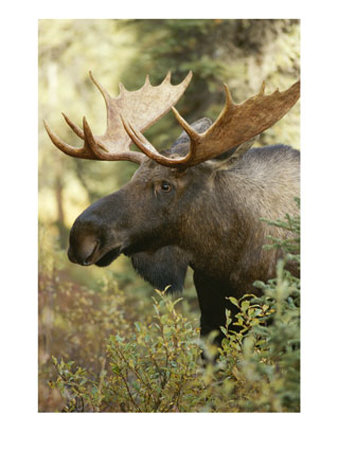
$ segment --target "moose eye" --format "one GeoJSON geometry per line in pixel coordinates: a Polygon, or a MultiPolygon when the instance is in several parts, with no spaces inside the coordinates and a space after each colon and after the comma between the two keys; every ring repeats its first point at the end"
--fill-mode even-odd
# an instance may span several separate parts
{"type": "Polygon", "coordinates": [[[160,185],[160,188],[162,192],[167,192],[171,191],[172,188],[171,184],[166,181],[162,181],[160,185]]]}

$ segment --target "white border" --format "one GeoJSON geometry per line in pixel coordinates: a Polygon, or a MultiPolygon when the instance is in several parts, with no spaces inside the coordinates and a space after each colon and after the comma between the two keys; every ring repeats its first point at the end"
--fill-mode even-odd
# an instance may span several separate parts
{"type": "Polygon", "coordinates": [[[335,215],[337,188],[337,146],[335,136],[337,116],[333,108],[337,100],[337,69],[334,65],[337,27],[334,3],[323,0],[319,3],[284,1],[278,5],[260,1],[217,2],[209,0],[207,4],[173,1],[167,2],[125,2],[122,6],[114,2],[98,1],[85,3],[60,1],[56,2],[13,2],[2,9],[1,43],[2,129],[2,175],[1,179],[2,207],[1,223],[3,248],[1,262],[2,332],[1,373],[3,424],[2,440],[6,440],[5,448],[19,448],[31,445],[36,449],[91,448],[107,445],[128,448],[212,448],[218,445],[230,448],[302,448],[310,444],[331,449],[335,439],[336,373],[336,288],[337,221],[335,215]],[[37,141],[37,19],[42,18],[74,18],[241,18],[302,18],[302,221],[303,225],[302,264],[303,269],[302,390],[302,414],[76,414],[72,415],[37,413],[37,141]],[[321,322],[329,309],[326,323],[321,322]]]}

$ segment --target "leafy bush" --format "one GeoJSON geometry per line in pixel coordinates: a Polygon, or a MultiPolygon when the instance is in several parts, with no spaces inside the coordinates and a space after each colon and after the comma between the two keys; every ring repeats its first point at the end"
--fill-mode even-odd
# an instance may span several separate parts
{"type": "Polygon", "coordinates": [[[147,412],[156,411],[160,412],[184,410],[191,402],[186,399],[194,395],[194,389],[197,382],[196,373],[200,351],[197,338],[197,331],[186,318],[175,310],[175,302],[159,293],[158,299],[154,298],[155,316],[146,322],[134,322],[135,331],[129,330],[128,337],[116,334],[109,337],[107,345],[105,358],[102,362],[101,371],[95,373],[87,371],[79,367],[74,367],[73,361],[67,363],[53,359],[53,363],[58,375],[56,382],[52,382],[50,386],[59,388],[68,399],[67,411],[81,410],[92,411],[126,411],[147,412]]]}
{"type": "Polygon", "coordinates": [[[300,411],[300,395],[299,391],[300,375],[300,289],[299,278],[293,276],[286,268],[289,263],[299,263],[299,217],[286,216],[285,220],[268,223],[287,229],[293,233],[293,237],[283,241],[274,240],[270,246],[284,250],[286,256],[277,263],[276,278],[265,283],[258,281],[254,284],[264,292],[261,296],[245,295],[241,299],[229,298],[240,309],[234,320],[243,327],[239,333],[229,329],[231,319],[229,315],[225,316],[222,347],[218,348],[213,345],[214,334],[201,342],[195,316],[192,312],[182,311],[182,303],[158,291],[153,299],[152,309],[145,309],[142,313],[142,321],[136,321],[121,293],[113,285],[113,300],[108,294],[107,285],[103,290],[96,305],[90,302],[90,295],[84,299],[81,292],[82,304],[68,315],[63,312],[63,319],[58,322],[63,324],[63,337],[68,336],[68,342],[74,342],[68,352],[74,359],[66,360],[64,350],[44,364],[49,376],[49,387],[60,394],[63,400],[56,409],[65,411],[124,412],[294,412],[300,411]],[[87,322],[83,323],[83,305],[87,306],[87,322]],[[73,327],[78,321],[84,325],[77,330],[73,327]],[[204,359],[200,358],[203,349],[204,359]]]}

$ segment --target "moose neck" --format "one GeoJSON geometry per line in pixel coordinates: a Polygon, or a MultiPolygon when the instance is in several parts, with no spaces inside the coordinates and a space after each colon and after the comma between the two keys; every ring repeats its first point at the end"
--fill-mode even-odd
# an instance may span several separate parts
{"type": "Polygon", "coordinates": [[[264,194],[265,186],[261,179],[250,178],[240,170],[216,171],[213,181],[203,193],[192,203],[191,208],[183,226],[183,233],[180,246],[190,253],[190,264],[193,270],[223,278],[232,272],[242,255],[242,250],[254,234],[261,244],[264,238],[264,227],[259,219],[265,214],[260,209],[257,199],[264,194]]]}

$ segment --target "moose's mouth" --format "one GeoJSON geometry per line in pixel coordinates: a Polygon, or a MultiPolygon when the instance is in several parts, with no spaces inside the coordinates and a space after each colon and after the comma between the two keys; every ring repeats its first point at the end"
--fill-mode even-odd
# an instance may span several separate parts
{"type": "Polygon", "coordinates": [[[121,255],[122,253],[127,256],[131,256],[133,254],[138,251],[131,245],[126,245],[128,246],[120,246],[108,251],[94,263],[96,265],[100,267],[104,267],[109,265],[121,255]]]}
{"type": "Polygon", "coordinates": [[[104,267],[109,265],[123,253],[128,256],[134,252],[133,246],[126,244],[127,245],[120,244],[113,247],[106,245],[101,245],[99,240],[95,236],[89,235],[80,239],[80,242],[71,243],[68,250],[68,256],[71,262],[84,266],[89,266],[94,264],[100,267],[104,267]]]}
{"type": "Polygon", "coordinates": [[[119,257],[122,252],[121,246],[111,250],[106,253],[99,259],[94,264],[100,267],[104,267],[107,266],[113,262],[113,261],[119,257]]]}

